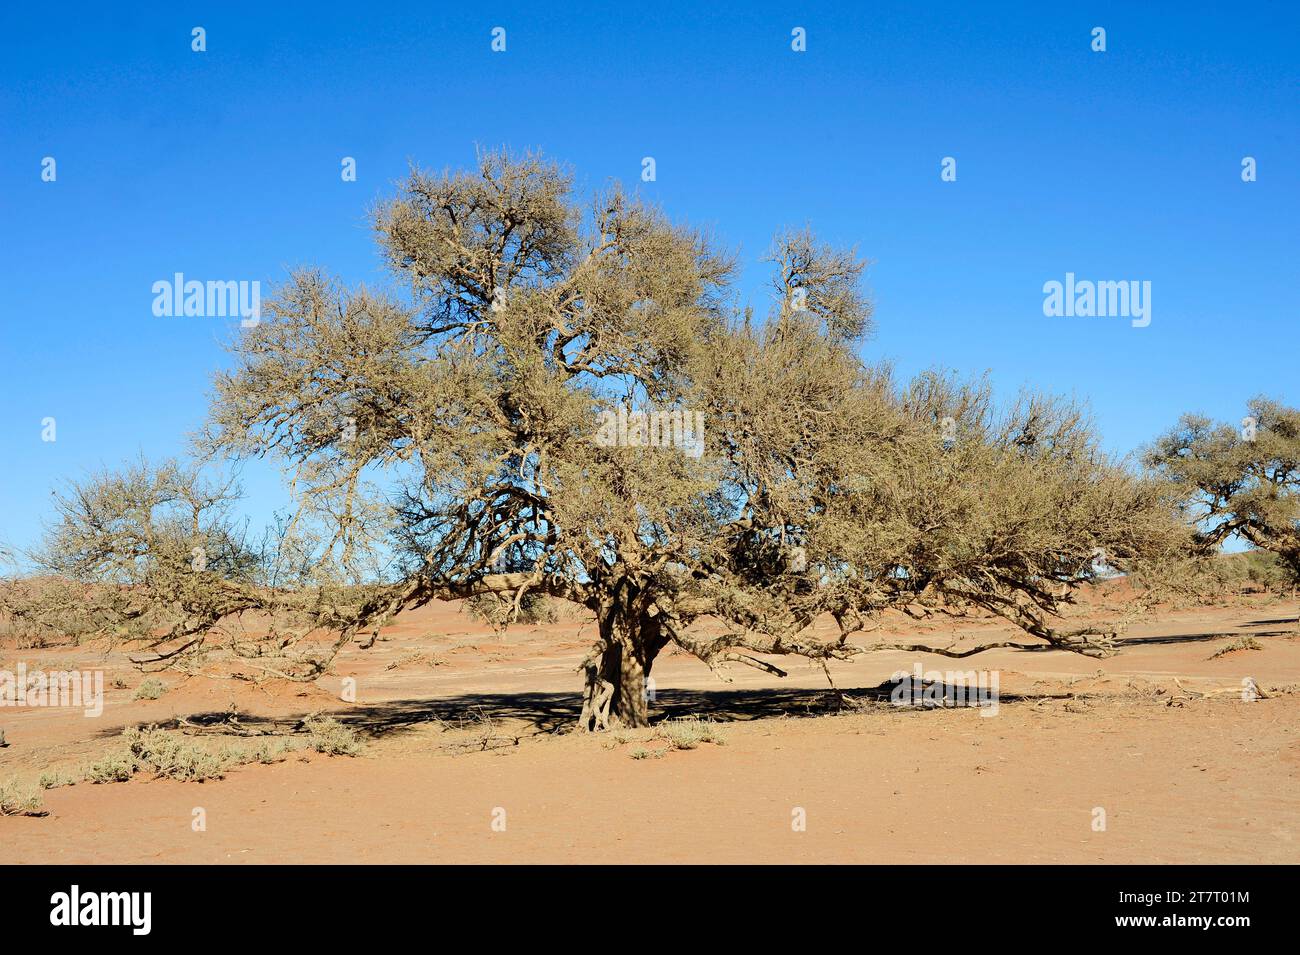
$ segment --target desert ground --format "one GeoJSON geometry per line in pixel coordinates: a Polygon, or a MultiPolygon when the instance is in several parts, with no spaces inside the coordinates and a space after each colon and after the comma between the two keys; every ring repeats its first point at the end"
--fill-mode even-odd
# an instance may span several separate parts
{"type": "MultiPolygon", "coordinates": [[[[996,650],[963,660],[893,651],[870,653],[830,666],[836,693],[820,667],[786,657],[787,679],[737,666],[728,685],[685,653],[665,653],[655,664],[654,720],[701,717],[713,738],[681,749],[661,727],[590,735],[569,733],[580,705],[577,666],[592,642],[594,624],[575,618],[494,633],[455,604],[439,604],[400,615],[371,648],[348,647],[329,677],[309,685],[160,674],[167,691],[155,701],[133,698],[144,678],[120,651],[94,647],[0,648],[0,668],[104,669],[106,704],[98,719],[69,708],[0,708],[0,780],[77,771],[119,745],[124,727],[155,724],[189,734],[198,746],[231,742],[228,733],[284,733],[310,712],[329,712],[366,740],[356,757],[294,752],[276,763],[239,765],[219,779],[198,783],[135,777],[123,783],[59,785],[44,792],[45,816],[0,817],[0,863],[884,863],[1295,863],[1300,861],[1300,653],[1296,601],[1253,596],[1219,606],[1161,610],[1124,633],[1118,655],[1099,660],[1057,651],[996,650]],[[891,674],[919,663],[927,670],[993,670],[1000,678],[997,709],[897,707],[889,700],[891,674]],[[346,677],[357,680],[355,703],[339,698],[346,677]],[[1248,677],[1262,693],[1248,701],[1240,690],[1248,677]],[[202,808],[207,827],[195,831],[195,808],[202,808]]],[[[898,615],[854,641],[917,640],[955,648],[1014,633],[994,620],[914,621],[898,615]]]]}

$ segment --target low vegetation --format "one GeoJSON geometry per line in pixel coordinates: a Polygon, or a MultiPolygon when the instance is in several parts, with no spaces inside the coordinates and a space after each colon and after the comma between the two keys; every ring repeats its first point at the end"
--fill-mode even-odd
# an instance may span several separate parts
{"type": "Polygon", "coordinates": [[[205,745],[190,737],[153,726],[127,728],[123,734],[123,745],[85,767],[82,778],[91,783],[125,782],[138,774],[147,774],[154,778],[199,782],[222,778],[232,768],[252,763],[269,764],[283,761],[292,753],[308,750],[331,756],[356,756],[364,749],[364,743],[359,734],[330,717],[314,715],[302,723],[303,736],[266,738],[253,745],[222,744],[217,746],[205,745]]]}
{"type": "Polygon", "coordinates": [[[22,783],[14,778],[0,785],[0,815],[9,816],[17,815],[34,816],[43,816],[47,814],[43,807],[42,797],[39,789],[22,783]]]}
{"type": "Polygon", "coordinates": [[[151,677],[142,682],[135,692],[133,698],[135,700],[155,700],[160,698],[166,691],[166,686],[161,680],[151,677]]]}
{"type": "Polygon", "coordinates": [[[686,750],[694,749],[704,742],[722,746],[724,741],[717,724],[710,720],[692,717],[664,720],[655,727],[655,737],[668,741],[673,749],[686,750]]]}
{"type": "Polygon", "coordinates": [[[1262,650],[1263,646],[1254,638],[1250,636],[1242,636],[1218,649],[1209,659],[1215,659],[1241,651],[1248,650],[1262,650]]]}
{"type": "Polygon", "coordinates": [[[65,771],[57,770],[49,770],[41,774],[38,781],[39,786],[43,791],[73,785],[78,781],[77,777],[65,771]]]}
{"type": "Polygon", "coordinates": [[[340,723],[332,717],[315,715],[304,721],[304,728],[308,734],[307,745],[318,753],[334,756],[354,756],[360,753],[364,744],[356,731],[340,723]]]}

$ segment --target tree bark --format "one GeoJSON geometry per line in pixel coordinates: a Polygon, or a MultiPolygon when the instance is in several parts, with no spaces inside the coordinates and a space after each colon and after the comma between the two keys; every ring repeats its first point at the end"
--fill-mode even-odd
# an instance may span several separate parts
{"type": "Polygon", "coordinates": [[[598,731],[618,726],[635,728],[649,726],[649,703],[646,683],[656,656],[667,642],[658,618],[624,604],[612,602],[600,610],[598,656],[594,652],[585,665],[585,688],[579,730],[598,731]]]}

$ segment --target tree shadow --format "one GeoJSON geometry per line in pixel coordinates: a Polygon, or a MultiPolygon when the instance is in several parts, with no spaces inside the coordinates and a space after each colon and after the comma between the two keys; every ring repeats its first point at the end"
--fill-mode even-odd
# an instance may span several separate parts
{"type": "MultiPolygon", "coordinates": [[[[934,697],[948,702],[894,703],[892,699],[899,681],[887,680],[876,686],[835,689],[766,688],[703,690],[660,689],[651,705],[651,723],[693,717],[724,722],[740,722],[772,718],[805,718],[857,712],[912,711],[965,706],[965,688],[942,683],[935,684],[934,697]]],[[[374,740],[438,723],[446,730],[480,728],[492,723],[524,724],[529,729],[517,738],[555,734],[572,728],[578,720],[581,699],[579,693],[475,693],[437,699],[404,699],[364,705],[327,714],[374,740]]],[[[158,723],[158,727],[219,735],[281,735],[300,731],[305,716],[275,719],[225,712],[208,712],[158,723]]],[[[1055,697],[1069,694],[998,694],[999,704],[1055,697]]],[[[104,736],[121,731],[106,730],[104,736]]]]}
{"type": "MultiPolygon", "coordinates": [[[[1281,637],[1294,636],[1297,631],[1289,629],[1259,631],[1246,634],[1236,631],[1217,631],[1201,633],[1148,636],[1133,636],[1116,638],[1115,643],[1119,646],[1168,645],[1190,643],[1202,643],[1216,640],[1237,638],[1248,635],[1254,637],[1281,637]]],[[[1259,625],[1289,621],[1258,621],[1259,625]]]]}

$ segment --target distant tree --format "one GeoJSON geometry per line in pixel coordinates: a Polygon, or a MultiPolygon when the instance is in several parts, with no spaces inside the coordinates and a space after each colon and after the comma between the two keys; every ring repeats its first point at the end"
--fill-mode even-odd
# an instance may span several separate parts
{"type": "Polygon", "coordinates": [[[1258,397],[1248,403],[1248,415],[1236,426],[1195,415],[1185,415],[1176,427],[1156,441],[1146,454],[1146,463],[1182,489],[1189,511],[1198,525],[1197,542],[1205,549],[1214,550],[1234,536],[1274,555],[1292,583],[1300,581],[1300,411],[1268,398],[1258,397]]]}
{"type": "Polygon", "coordinates": [[[57,519],[33,560],[49,576],[12,582],[0,591],[0,612],[20,628],[45,636],[55,631],[78,638],[99,633],[130,641],[139,653],[134,659],[142,668],[199,667],[215,648],[259,670],[293,678],[320,673],[341,646],[375,615],[382,588],[352,585],[336,576],[302,536],[290,537],[282,527],[254,542],[229,513],[240,492],[230,482],[205,481],[196,468],[168,461],[155,465],[141,460],[118,471],[94,475],[54,494],[57,519]],[[312,646],[295,657],[295,649],[322,628],[336,633],[334,644],[323,653],[312,646]],[[288,673],[277,670],[275,660],[291,657],[288,673]],[[252,637],[244,623],[253,620],[252,637]]]}
{"type": "MultiPolygon", "coordinates": [[[[584,664],[583,730],[648,722],[645,682],[660,651],[674,643],[717,670],[736,662],[784,675],[767,657],[794,654],[823,664],[862,652],[849,638],[890,607],[916,614],[982,609],[1004,617],[1046,645],[1098,656],[1110,652],[1115,624],[1067,627],[1057,617],[1079,588],[1107,568],[1140,576],[1183,547],[1187,533],[1166,483],[1135,475],[1103,455],[1084,415],[1070,404],[1030,394],[1000,413],[987,386],[931,372],[904,386],[857,357],[872,312],[860,289],[863,261],[799,231],[780,234],[771,252],[773,305],[763,320],[733,300],[734,261],[700,232],[672,224],[658,210],[614,187],[581,205],[564,170],[539,157],[492,152],[470,173],[411,173],[398,196],[373,214],[379,245],[405,293],[348,290],[318,271],[296,272],[234,346],[234,366],[218,376],[203,448],[214,455],[278,457],[288,468],[300,506],[283,540],[320,527],[297,578],[272,583],[265,568],[283,564],[275,547],[248,564],[233,546],[204,578],[221,599],[171,602],[186,611],[158,646],[157,659],[201,652],[221,613],[284,612],[337,634],[326,653],[275,664],[272,672],[311,680],[346,641],[404,609],[438,599],[496,596],[517,610],[536,596],[572,601],[595,614],[599,637],[584,664]],[[386,549],[396,556],[384,575],[365,574],[364,559],[386,549]],[[840,624],[835,640],[818,640],[810,625],[825,614],[840,624]]],[[[151,537],[166,541],[155,566],[171,568],[186,545],[227,531],[191,518],[187,535],[136,527],[123,540],[76,501],[64,505],[54,550],[79,556],[66,567],[93,579],[120,576],[151,537]]],[[[233,651],[268,668],[298,644],[273,630],[269,638],[233,642],[233,651]]],[[[961,651],[894,642],[873,645],[963,656],[1015,642],[1002,640],[961,651]]]]}

